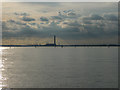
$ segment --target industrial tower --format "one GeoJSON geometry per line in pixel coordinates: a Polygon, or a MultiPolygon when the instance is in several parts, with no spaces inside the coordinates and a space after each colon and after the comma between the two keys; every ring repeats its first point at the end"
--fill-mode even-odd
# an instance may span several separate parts
{"type": "Polygon", "coordinates": [[[54,34],[54,45],[56,45],[56,36],[54,34]]]}

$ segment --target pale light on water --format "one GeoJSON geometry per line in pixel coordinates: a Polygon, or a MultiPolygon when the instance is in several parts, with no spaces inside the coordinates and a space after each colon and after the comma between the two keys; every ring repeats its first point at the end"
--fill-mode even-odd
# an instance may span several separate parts
{"type": "Polygon", "coordinates": [[[1,88],[7,86],[3,84],[3,80],[6,80],[6,78],[3,78],[2,73],[2,71],[6,70],[4,68],[4,64],[3,66],[4,61],[2,59],[2,52],[4,49],[8,49],[4,47],[0,47],[0,90],[3,89],[1,88]]]}
{"type": "Polygon", "coordinates": [[[3,85],[7,85],[4,87],[13,88],[53,88],[51,87],[58,88],[67,88],[65,87],[74,88],[117,88],[118,82],[118,48],[5,48],[7,49],[3,49],[2,60],[3,62],[1,63],[2,67],[3,73],[0,77],[4,77],[3,84],[3,85]]]}
{"type": "Polygon", "coordinates": [[[1,69],[3,68],[2,61],[2,48],[0,48],[0,90],[1,90],[2,86],[2,77],[3,79],[2,74],[2,70],[1,69]]]}

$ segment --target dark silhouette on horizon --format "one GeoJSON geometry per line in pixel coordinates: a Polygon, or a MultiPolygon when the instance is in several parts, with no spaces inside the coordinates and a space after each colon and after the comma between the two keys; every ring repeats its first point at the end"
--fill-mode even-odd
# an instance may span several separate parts
{"type": "Polygon", "coordinates": [[[54,40],[53,38],[54,42],[53,40],[54,43],[49,43],[44,45],[47,46],[56,46],[56,36],[54,34],[54,40]]]}
{"type": "Polygon", "coordinates": [[[93,45],[95,44],[91,45],[86,44],[84,45],[57,45],[56,42],[56,36],[54,34],[53,39],[53,43],[47,43],[44,45],[0,45],[0,47],[119,47],[120,45],[118,44],[97,44],[93,45]]]}

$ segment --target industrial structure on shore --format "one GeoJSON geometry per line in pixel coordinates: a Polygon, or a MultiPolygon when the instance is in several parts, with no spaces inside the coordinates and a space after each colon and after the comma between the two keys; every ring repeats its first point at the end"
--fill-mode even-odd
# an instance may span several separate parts
{"type": "Polygon", "coordinates": [[[54,37],[53,41],[54,39],[53,43],[48,43],[44,45],[47,46],[56,46],[56,36],[54,35],[53,39],[54,37]]]}
{"type": "Polygon", "coordinates": [[[53,39],[53,43],[49,43],[42,45],[35,44],[33,45],[0,45],[0,47],[120,47],[120,44],[102,44],[88,45],[89,44],[85,45],[57,45],[56,42],[56,37],[54,34],[53,39]]]}

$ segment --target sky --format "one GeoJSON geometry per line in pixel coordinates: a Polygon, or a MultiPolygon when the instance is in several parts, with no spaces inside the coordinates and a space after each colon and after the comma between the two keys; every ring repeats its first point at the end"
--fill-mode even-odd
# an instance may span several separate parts
{"type": "Polygon", "coordinates": [[[3,2],[119,2],[119,0],[0,0],[3,2]]]}
{"type": "Polygon", "coordinates": [[[5,2],[3,3],[2,4],[2,32],[3,44],[41,44],[52,43],[53,41],[53,35],[56,35],[57,39],[57,44],[116,44],[118,40],[117,41],[118,35],[118,3],[116,2],[5,2]]]}

